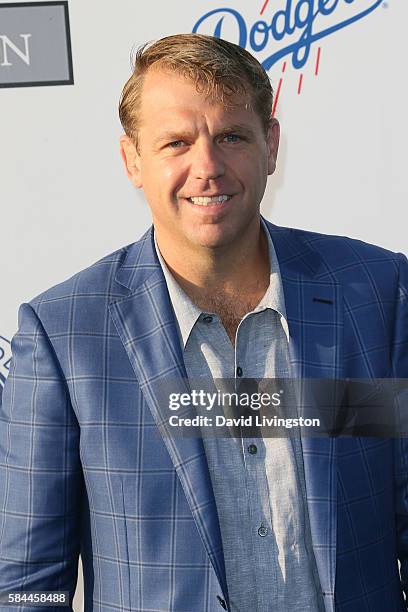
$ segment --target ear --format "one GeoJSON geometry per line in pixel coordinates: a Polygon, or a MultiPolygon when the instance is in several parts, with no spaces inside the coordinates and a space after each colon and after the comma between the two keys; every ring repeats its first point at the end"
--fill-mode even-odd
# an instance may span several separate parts
{"type": "Polygon", "coordinates": [[[268,150],[268,174],[271,175],[273,174],[276,168],[276,163],[279,145],[280,135],[280,126],[278,120],[275,118],[271,117],[266,137],[268,150]]]}
{"type": "Polygon", "coordinates": [[[128,135],[123,135],[120,139],[120,151],[128,178],[131,181],[135,188],[142,188],[141,158],[134,143],[128,135]]]}

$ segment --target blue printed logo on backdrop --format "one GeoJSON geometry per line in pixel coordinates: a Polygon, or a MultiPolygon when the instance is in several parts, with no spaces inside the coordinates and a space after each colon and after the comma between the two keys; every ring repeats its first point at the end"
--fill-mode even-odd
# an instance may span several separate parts
{"type": "MultiPolygon", "coordinates": [[[[193,28],[193,33],[207,34],[227,39],[250,51],[254,54],[266,53],[266,57],[258,58],[267,72],[281,60],[290,59],[294,69],[300,71],[305,67],[311,56],[312,50],[316,46],[314,73],[318,75],[321,53],[320,41],[346,27],[350,26],[371,14],[379,7],[384,4],[384,0],[274,0],[273,7],[269,7],[269,0],[262,0],[259,15],[263,18],[248,22],[240,12],[235,9],[225,7],[212,10],[206,13],[198,19],[193,28]],[[270,8],[268,19],[263,15],[270,8]]],[[[298,93],[301,93],[303,73],[299,75],[298,93]]],[[[276,93],[275,106],[278,98],[282,77],[276,93]]],[[[285,72],[287,62],[283,61],[281,72],[285,72]]]]}
{"type": "Polygon", "coordinates": [[[0,399],[1,401],[2,390],[9,371],[11,359],[11,345],[9,341],[4,337],[0,336],[0,399]]]}

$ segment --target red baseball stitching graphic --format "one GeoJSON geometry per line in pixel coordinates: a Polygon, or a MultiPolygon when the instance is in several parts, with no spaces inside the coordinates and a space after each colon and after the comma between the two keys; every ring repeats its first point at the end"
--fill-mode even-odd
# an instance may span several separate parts
{"type": "Polygon", "coordinates": [[[301,93],[303,81],[303,73],[301,73],[299,78],[298,89],[297,91],[298,95],[301,93]]]}
{"type": "Polygon", "coordinates": [[[269,2],[269,0],[265,0],[265,1],[260,12],[261,17],[266,8],[269,2]]]}
{"type": "MultiPolygon", "coordinates": [[[[276,93],[272,111],[272,118],[275,114],[275,112],[278,101],[281,88],[283,80],[283,77],[281,77],[279,81],[276,93]]],[[[286,65],[287,63],[286,60],[283,64],[281,73],[284,73],[286,69],[286,65]]]]}
{"type": "Polygon", "coordinates": [[[321,48],[322,47],[319,47],[317,53],[316,65],[315,72],[315,76],[319,75],[318,74],[320,62],[321,48]]]}

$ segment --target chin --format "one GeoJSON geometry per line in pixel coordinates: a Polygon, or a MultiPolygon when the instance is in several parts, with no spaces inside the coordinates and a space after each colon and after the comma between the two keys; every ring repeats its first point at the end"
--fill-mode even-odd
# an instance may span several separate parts
{"type": "Polygon", "coordinates": [[[189,241],[193,244],[200,247],[205,248],[220,248],[226,246],[232,242],[234,237],[232,234],[232,232],[220,231],[216,229],[208,230],[207,229],[204,231],[195,233],[189,236],[189,241]]]}

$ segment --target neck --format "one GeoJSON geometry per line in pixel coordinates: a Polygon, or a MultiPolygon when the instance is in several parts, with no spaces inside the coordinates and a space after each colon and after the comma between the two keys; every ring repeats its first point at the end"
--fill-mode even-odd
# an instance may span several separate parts
{"type": "Polygon", "coordinates": [[[269,260],[267,239],[260,225],[259,216],[252,228],[246,228],[245,235],[239,237],[231,243],[214,248],[210,248],[189,244],[169,242],[159,228],[155,228],[157,242],[162,256],[176,280],[193,301],[198,302],[205,296],[214,296],[220,293],[231,297],[245,294],[254,296],[263,295],[269,283],[269,260]]]}

